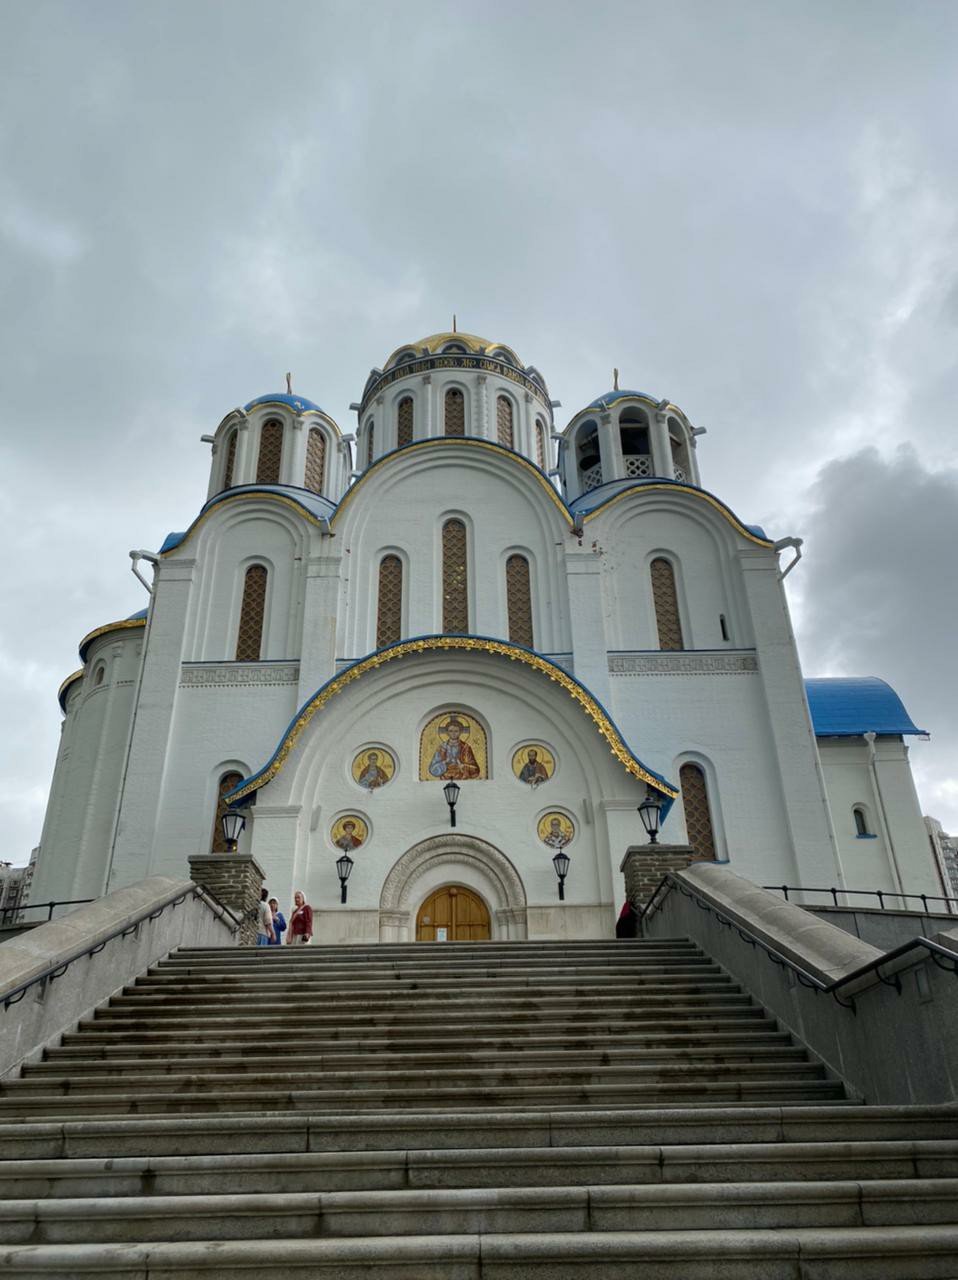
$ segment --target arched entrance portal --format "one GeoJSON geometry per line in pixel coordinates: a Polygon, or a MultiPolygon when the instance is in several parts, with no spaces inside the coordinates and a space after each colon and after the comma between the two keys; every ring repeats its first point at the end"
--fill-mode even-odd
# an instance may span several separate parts
{"type": "Polygon", "coordinates": [[[479,895],[464,886],[456,885],[446,885],[436,890],[426,898],[419,910],[416,923],[416,941],[485,941],[490,939],[490,919],[488,909],[479,895]]]}
{"type": "Polygon", "coordinates": [[[409,942],[417,938],[422,915],[434,915],[425,905],[443,891],[449,893],[454,888],[479,900],[485,911],[486,938],[519,940],[527,938],[526,893],[517,870],[503,853],[487,841],[462,833],[452,834],[428,838],[408,849],[395,863],[385,878],[380,898],[380,942],[409,942]]]}

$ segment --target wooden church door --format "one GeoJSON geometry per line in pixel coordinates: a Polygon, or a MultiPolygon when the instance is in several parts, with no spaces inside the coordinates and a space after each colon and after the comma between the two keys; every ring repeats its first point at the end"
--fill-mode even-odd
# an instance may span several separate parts
{"type": "Polygon", "coordinates": [[[488,910],[478,895],[464,887],[447,885],[431,894],[422,905],[417,917],[416,941],[478,941],[490,939],[490,923],[488,910]]]}

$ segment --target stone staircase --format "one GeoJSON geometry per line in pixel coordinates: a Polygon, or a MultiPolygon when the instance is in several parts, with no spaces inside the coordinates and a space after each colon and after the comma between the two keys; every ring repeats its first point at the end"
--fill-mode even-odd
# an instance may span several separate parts
{"type": "Polygon", "coordinates": [[[316,1276],[334,1280],[507,1280],[512,1277],[656,1277],[815,1280],[849,1277],[927,1280],[958,1275],[958,1109],[865,1107],[849,1103],[843,1088],[691,942],[676,941],[448,944],[296,949],[181,950],[128,988],[0,1091],[0,1277],[169,1277],[316,1276]]]}

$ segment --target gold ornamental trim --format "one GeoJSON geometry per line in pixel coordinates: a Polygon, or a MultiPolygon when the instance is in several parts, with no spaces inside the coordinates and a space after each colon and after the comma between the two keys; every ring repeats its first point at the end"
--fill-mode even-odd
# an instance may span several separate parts
{"type": "Polygon", "coordinates": [[[582,685],[553,663],[532,652],[502,641],[462,636],[436,636],[403,642],[377,652],[358,662],[326,683],[302,709],[286,733],[276,753],[264,769],[228,796],[229,803],[234,804],[269,782],[281,771],[298,739],[315,714],[350,684],[367,673],[397,659],[414,654],[447,651],[484,652],[529,666],[560,686],[584,711],[606,742],[612,755],[621,763],[628,773],[674,800],[680,795],[678,790],[646,770],[630,751],[614,723],[599,703],[582,685]]]}
{"type": "Polygon", "coordinates": [[[61,710],[65,710],[65,696],[67,691],[71,685],[84,677],[84,668],[80,668],[66,677],[61,684],[57,692],[57,697],[61,710]]]}
{"type": "Polygon", "coordinates": [[[81,641],[79,647],[80,658],[85,661],[86,650],[91,643],[100,637],[111,632],[137,628],[144,628],[146,624],[146,618],[137,618],[116,621],[97,628],[88,633],[81,641]]]}
{"type": "Polygon", "coordinates": [[[495,443],[475,437],[449,437],[441,436],[424,439],[391,451],[383,455],[368,466],[354,484],[344,494],[330,520],[331,525],[336,523],[341,513],[369,475],[383,465],[402,457],[406,457],[420,450],[446,447],[478,449],[493,453],[500,458],[505,457],[522,468],[542,486],[568,526],[572,527],[573,519],[565,503],[553,485],[537,466],[520,454],[495,443]]]}
{"type": "Polygon", "coordinates": [[[634,487],[613,496],[583,516],[583,525],[595,518],[620,501],[628,497],[640,495],[651,491],[680,492],[688,494],[709,504],[743,537],[763,548],[772,548],[774,544],[771,540],[761,538],[750,532],[728,507],[712,495],[697,487],[673,482],[658,483],[640,482],[634,487]]]}

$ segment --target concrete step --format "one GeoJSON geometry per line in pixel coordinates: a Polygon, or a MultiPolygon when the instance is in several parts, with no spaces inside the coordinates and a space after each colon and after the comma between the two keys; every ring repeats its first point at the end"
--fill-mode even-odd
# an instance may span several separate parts
{"type": "Polygon", "coordinates": [[[646,1280],[825,1280],[953,1280],[958,1273],[958,1227],[921,1225],[873,1228],[792,1228],[785,1230],[658,1232],[564,1232],[552,1234],[485,1234],[333,1240],[275,1240],[123,1245],[26,1245],[0,1248],[0,1268],[6,1280],[40,1276],[106,1276],[134,1280],[236,1280],[237,1276],[327,1277],[331,1280],[552,1280],[617,1280],[638,1273],[646,1280]]]}
{"type": "Polygon", "coordinates": [[[509,1045],[466,1048],[461,1041],[458,1048],[437,1047],[431,1051],[409,1051],[397,1054],[386,1048],[372,1056],[367,1049],[283,1054],[279,1061],[274,1054],[251,1054],[245,1049],[212,1057],[184,1049],[181,1054],[100,1058],[56,1057],[23,1067],[22,1079],[62,1077],[87,1079],[179,1075],[218,1075],[266,1073],[274,1077],[277,1067],[301,1080],[320,1073],[368,1069],[373,1060],[380,1069],[410,1071],[457,1070],[463,1066],[510,1069],[516,1067],[598,1069],[607,1066],[689,1066],[796,1063],[805,1068],[809,1061],[805,1049],[789,1043],[755,1047],[746,1042],[717,1047],[702,1046],[653,1050],[634,1046],[579,1049],[568,1043],[545,1048],[531,1046],[517,1053],[509,1045]]]}
{"type": "Polygon", "coordinates": [[[784,1145],[958,1142],[958,1106],[896,1107],[845,1105],[781,1105],[771,1102],[761,1106],[639,1107],[612,1109],[452,1109],[440,1113],[414,1106],[403,1109],[359,1112],[277,1112],[264,1105],[255,1125],[246,1114],[103,1117],[15,1122],[5,1117],[0,1124],[0,1156],[7,1160],[143,1156],[333,1152],[444,1151],[555,1147],[561,1149],[640,1146],[693,1148],[708,1145],[784,1145]]]}
{"type": "Polygon", "coordinates": [[[558,1187],[524,1187],[304,1193],[195,1195],[188,1198],[164,1195],[11,1200],[0,1204],[0,1245],[280,1239],[427,1236],[457,1234],[681,1231],[951,1225],[958,1221],[958,1199],[953,1178],[809,1183],[800,1182],[558,1187]]]}
{"type": "MultiPolygon", "coordinates": [[[[755,1079],[732,1077],[724,1080],[704,1078],[686,1082],[576,1082],[530,1085],[476,1082],[456,1088],[443,1084],[427,1090],[431,1108],[437,1111],[472,1108],[593,1108],[651,1106],[713,1106],[724,1103],[748,1103],[754,1105],[845,1100],[843,1085],[829,1080],[755,1079]]],[[[111,1093],[72,1092],[61,1096],[44,1092],[9,1094],[0,1099],[0,1122],[17,1118],[115,1116],[146,1114],[226,1113],[301,1110],[309,1111],[383,1109],[421,1104],[428,1086],[420,1082],[413,1086],[277,1090],[274,1084],[250,1091],[233,1088],[179,1086],[173,1090],[158,1092],[116,1090],[111,1093]]]]}
{"type": "Polygon", "coordinates": [[[292,956],[279,965],[257,961],[245,965],[162,962],[152,967],[139,981],[162,983],[182,981],[235,983],[250,980],[258,982],[285,981],[295,978],[326,980],[371,977],[385,980],[454,973],[459,975],[484,977],[494,980],[512,975],[538,975],[562,978],[577,974],[597,978],[643,974],[719,971],[719,966],[703,953],[693,952],[678,955],[620,959],[611,958],[592,962],[578,961],[503,959],[494,964],[484,960],[460,958],[450,962],[398,960],[388,963],[372,960],[364,964],[329,962],[317,965],[298,958],[309,954],[292,947],[292,956]]]}
{"type": "Polygon", "coordinates": [[[923,1141],[702,1144],[675,1146],[524,1147],[487,1149],[305,1152],[281,1152],[247,1155],[194,1155],[0,1160],[0,1199],[98,1197],[173,1196],[463,1188],[701,1185],[713,1183],[819,1183],[890,1180],[953,1179],[958,1173],[958,1141],[923,1141]]]}

